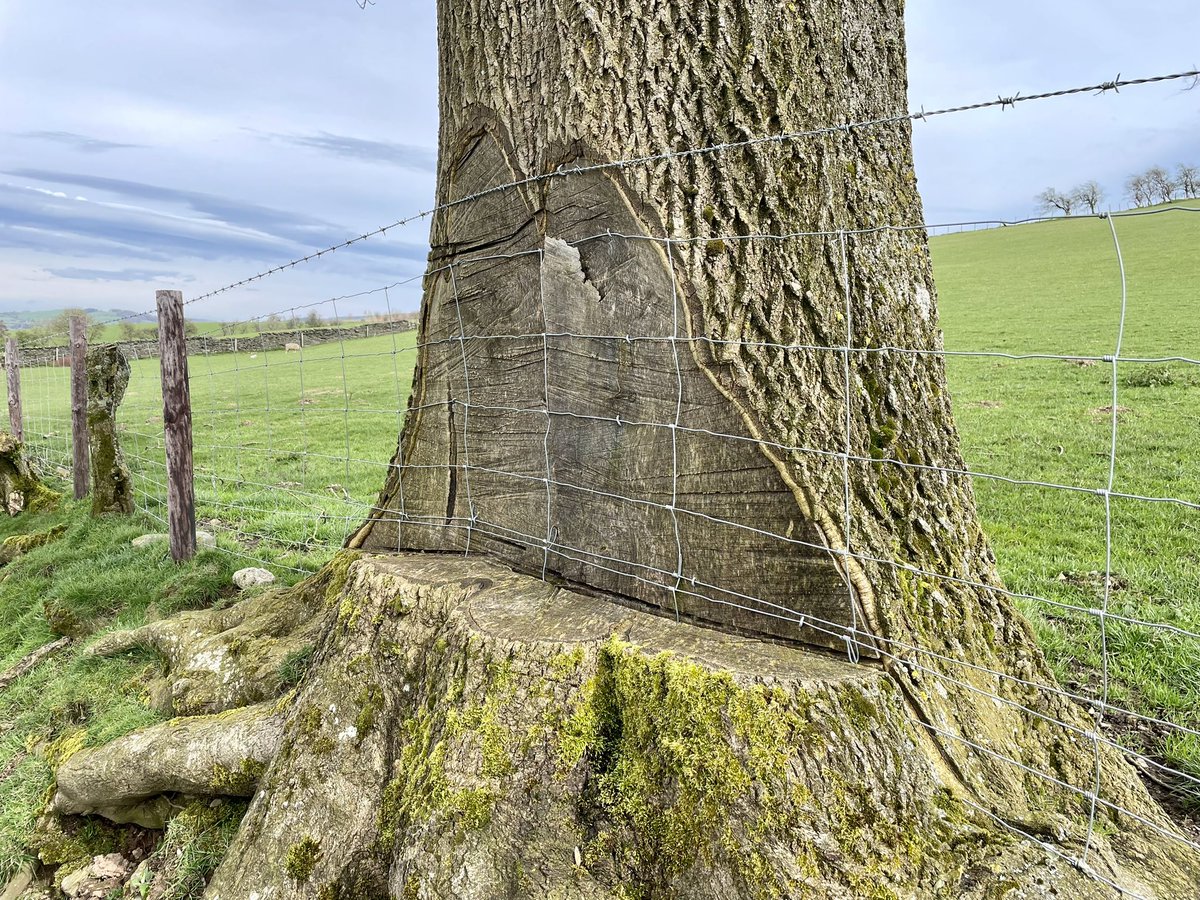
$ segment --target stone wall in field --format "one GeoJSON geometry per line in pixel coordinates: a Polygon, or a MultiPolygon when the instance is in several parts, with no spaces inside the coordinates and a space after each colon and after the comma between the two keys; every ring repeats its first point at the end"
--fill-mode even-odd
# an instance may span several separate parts
{"type": "MultiPolygon", "coordinates": [[[[228,337],[205,335],[187,338],[188,355],[196,355],[235,352],[255,352],[286,349],[289,343],[301,347],[410,331],[416,329],[416,322],[411,320],[400,320],[392,322],[364,323],[360,325],[340,328],[324,327],[265,332],[256,335],[240,337],[228,337]]],[[[21,347],[21,366],[69,366],[69,353],[66,347],[21,347]]],[[[116,341],[130,360],[157,357],[159,348],[156,340],[116,341]]]]}

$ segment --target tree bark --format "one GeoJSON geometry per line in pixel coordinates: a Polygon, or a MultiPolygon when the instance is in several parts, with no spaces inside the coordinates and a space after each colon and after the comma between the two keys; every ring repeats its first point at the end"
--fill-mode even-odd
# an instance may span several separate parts
{"type": "MultiPolygon", "coordinates": [[[[555,170],[898,114],[905,105],[901,0],[845,4],[819,0],[599,0],[446,0],[440,3],[442,114],[439,202],[423,308],[415,388],[390,481],[350,547],[388,555],[341,554],[314,580],[228,610],[188,614],[98,642],[98,654],[151,643],[169,666],[160,702],[185,717],[280,699],[281,735],[235,841],[206,897],[568,898],[992,897],[1021,891],[1106,900],[1117,892],[1065,861],[1087,850],[1093,872],[1150,898],[1193,895],[1199,866],[1117,752],[1091,740],[1092,720],[1059,693],[1027,627],[1004,594],[976,516],[962,461],[945,384],[932,277],[923,231],[871,229],[921,223],[906,123],[892,124],[548,178],[555,170]],[[282,675],[316,639],[301,682],[282,675]],[[861,665],[825,652],[858,649],[861,665]]],[[[67,772],[98,771],[86,808],[144,802],[147,791],[198,779],[154,766],[132,790],[118,774],[149,745],[134,735],[112,751],[84,749],[67,772]]],[[[193,743],[184,717],[154,734],[183,761],[193,743]]]]}
{"type": "Polygon", "coordinates": [[[102,515],[108,513],[131,515],[135,509],[132,479],[121,449],[116,421],[116,412],[124,396],[131,373],[129,362],[117,344],[104,344],[89,351],[87,358],[87,420],[92,479],[92,515],[102,515]]]}
{"type": "MultiPolygon", "coordinates": [[[[1086,787],[1093,778],[1092,720],[1059,693],[1029,628],[1004,593],[975,511],[946,387],[932,271],[924,231],[885,229],[922,223],[907,120],[551,178],[560,169],[896,116],[906,109],[904,28],[900,0],[857,3],[715,0],[687,5],[644,1],[573,4],[543,0],[467,0],[440,4],[441,114],[438,204],[455,204],[435,216],[414,389],[394,468],[373,517],[348,543],[369,550],[485,551],[517,567],[709,623],[877,655],[901,687],[949,771],[987,804],[1029,822],[1045,813],[1044,783],[1027,778],[1025,766],[1086,787]],[[648,341],[571,337],[581,335],[658,337],[648,341]],[[540,179],[468,200],[496,185],[540,179]]],[[[1107,799],[1134,811],[1151,804],[1118,754],[1100,745],[1107,799]]]]}

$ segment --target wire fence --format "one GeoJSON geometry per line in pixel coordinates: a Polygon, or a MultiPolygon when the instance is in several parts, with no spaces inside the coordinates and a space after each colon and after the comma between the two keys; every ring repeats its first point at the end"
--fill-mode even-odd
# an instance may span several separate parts
{"type": "MultiPolygon", "coordinates": [[[[779,234],[686,234],[657,237],[604,230],[561,242],[575,252],[596,244],[625,251],[647,242],[663,253],[672,270],[714,243],[823,247],[838,261],[844,334],[825,344],[723,339],[691,330],[672,284],[667,317],[646,333],[610,333],[554,327],[563,318],[544,282],[520,328],[464,318],[459,286],[464,270],[501,261],[544,269],[548,249],[541,242],[513,252],[460,254],[418,277],[448,282],[457,319],[445,333],[394,329],[363,337],[343,313],[349,301],[372,295],[394,321],[393,294],[416,278],[333,298],[309,301],[246,319],[247,327],[274,316],[294,321],[314,312],[331,327],[316,344],[239,348],[212,341],[189,357],[194,436],[196,503],[201,526],[216,533],[220,550],[296,575],[313,571],[369,516],[396,529],[398,550],[415,529],[449,533],[467,553],[500,542],[520,545],[548,571],[591,571],[659,598],[676,611],[712,605],[787,624],[815,643],[888,660],[1067,730],[1095,749],[1093,778],[1073,784],[930,722],[925,727],[1079,798],[1088,815],[1078,855],[1020,832],[1125,895],[1141,896],[1090,866],[1095,830],[1104,810],[1122,814],[1162,839],[1200,852],[1200,831],[1164,827],[1102,796],[1102,747],[1120,752],[1152,780],[1181,796],[1200,797],[1200,772],[1163,753],[1164,745],[1200,747],[1200,702],[1185,708],[1137,704],[1120,685],[1120,646],[1133,641],[1166,643],[1185,658],[1200,661],[1200,606],[1195,595],[1174,597],[1148,586],[1155,603],[1133,604],[1116,576],[1121,559],[1162,549],[1138,545],[1137,527],[1151,515],[1173,522],[1192,560],[1200,550],[1200,496],[1165,490],[1122,456],[1124,378],[1132,367],[1200,366],[1190,347],[1129,353],[1129,323],[1143,294],[1131,290],[1122,233],[1127,220],[1195,214],[1200,206],[1177,206],[1069,218],[1104,231],[1114,268],[1112,331],[1102,346],[1063,347],[1072,335],[1049,335],[1047,347],[871,345],[856,336],[850,256],[888,235],[920,240],[937,231],[1029,225],[1040,220],[889,224],[859,229],[798,230],[779,234]],[[866,361],[882,355],[949,365],[950,377],[1003,364],[996,377],[1018,378],[1015,367],[1100,366],[1105,374],[1102,445],[1080,453],[1076,478],[1047,476],[1040,471],[989,471],[986,466],[951,466],[861,450],[853,398],[866,361]],[[1058,685],[1035,682],[912,642],[875,635],[860,618],[853,581],[844,577],[848,616],[798,615],[778,597],[751,593],[756,559],[688,557],[686,536],[698,526],[718,530],[735,547],[748,536],[793,555],[820,554],[1010,598],[1029,614],[1091,630],[1097,641],[1092,677],[1058,685]],[[974,483],[976,491],[1008,492],[1016,504],[1098,529],[1099,540],[1058,550],[1054,567],[1012,589],[980,581],[969,572],[938,571],[879,556],[856,544],[851,491],[856,472],[899,469],[974,483]],[[842,385],[840,420],[825,445],[798,445],[722,427],[690,407],[680,359],[699,348],[716,358],[753,350],[794,358],[829,357],[842,385]],[[737,498],[716,507],[698,501],[697,477],[681,463],[728,444],[825,462],[840,470],[842,547],[778,528],[737,498]],[[460,446],[454,472],[463,493],[460,505],[439,516],[404,501],[403,479],[424,464],[412,460],[400,472],[395,441],[408,415],[445,416],[460,446]],[[579,355],[615,359],[623,353],[649,367],[658,386],[657,415],[633,419],[572,398],[558,386],[579,355]],[[650,435],[656,466],[636,493],[619,490],[584,466],[572,472],[556,465],[550,445],[593,428],[650,435]],[[613,519],[634,513],[658,525],[673,551],[652,560],[562,534],[556,526],[555,505],[584,498],[613,519]],[[971,679],[976,673],[1084,704],[1096,713],[1094,729],[1063,722],[971,679]],[[506,353],[536,374],[541,393],[511,397],[472,377],[479,348],[506,353]],[[414,368],[422,354],[454,385],[448,396],[410,398],[414,368]],[[542,454],[506,458],[493,427],[514,422],[540,442],[542,454]],[[379,487],[397,479],[402,484],[399,509],[379,507],[379,487]],[[1156,740],[1130,740],[1130,729],[1152,732],[1156,740]]],[[[791,142],[1080,93],[1108,93],[1125,86],[1198,77],[1190,71],[983,102],[561,170],[478,192],[192,298],[193,305],[440,212],[531,183],[694,156],[732,153],[762,144],[791,142]]],[[[166,501],[162,397],[156,358],[138,357],[119,417],[124,451],[134,476],[139,510],[165,523],[166,501]]],[[[45,467],[68,476],[71,457],[69,371],[49,360],[22,373],[28,451],[45,467]]],[[[1176,463],[1189,471],[1175,481],[1191,490],[1198,481],[1194,455],[1176,463]]],[[[201,325],[200,338],[217,336],[216,327],[201,325]]]]}

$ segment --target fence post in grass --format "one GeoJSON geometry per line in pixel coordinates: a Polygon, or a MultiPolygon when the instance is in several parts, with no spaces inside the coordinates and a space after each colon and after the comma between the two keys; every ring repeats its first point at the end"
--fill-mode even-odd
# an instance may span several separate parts
{"type": "Polygon", "coordinates": [[[86,370],[87,338],[85,317],[71,315],[69,332],[70,344],[71,402],[72,418],[74,499],[80,500],[87,496],[89,488],[90,470],[89,445],[87,423],[87,375],[86,370]]]}
{"type": "Polygon", "coordinates": [[[23,421],[20,394],[20,360],[17,339],[12,336],[8,336],[6,342],[5,361],[7,375],[7,391],[10,426],[11,432],[17,441],[23,442],[23,421]]]}
{"type": "Polygon", "coordinates": [[[156,291],[160,365],[164,415],[164,435],[167,469],[168,526],[172,559],[179,562],[191,559],[196,553],[196,526],[193,466],[192,422],[182,293],[178,291],[156,291]]]}

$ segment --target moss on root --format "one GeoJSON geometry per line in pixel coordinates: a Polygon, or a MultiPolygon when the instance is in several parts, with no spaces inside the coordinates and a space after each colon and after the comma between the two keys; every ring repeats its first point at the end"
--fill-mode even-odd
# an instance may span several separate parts
{"type": "Polygon", "coordinates": [[[26,534],[14,535],[5,539],[0,545],[0,566],[5,566],[34,549],[45,546],[61,538],[65,533],[68,526],[64,523],[43,531],[26,534]]]}
{"type": "Polygon", "coordinates": [[[767,838],[795,828],[809,791],[789,776],[788,764],[797,741],[811,745],[822,740],[805,714],[810,701],[803,695],[761,685],[743,687],[727,672],[715,671],[667,653],[648,656],[614,637],[601,649],[597,674],[583,686],[575,712],[560,734],[560,763],[566,771],[586,761],[591,773],[581,803],[581,817],[595,820],[599,832],[585,853],[589,858],[606,857],[632,875],[628,897],[654,896],[695,862],[726,864],[753,889],[753,896],[768,898],[788,896],[791,885],[780,883],[761,851],[767,838]],[[733,825],[733,813],[752,793],[759,817],[748,829],[733,825]]]}
{"type": "Polygon", "coordinates": [[[306,836],[290,846],[285,855],[284,868],[289,878],[298,883],[306,883],[309,879],[321,854],[319,841],[310,836],[306,836]]]}

